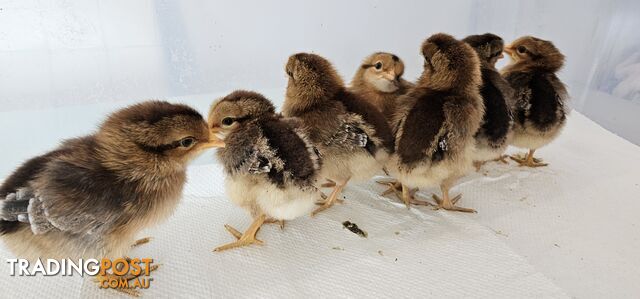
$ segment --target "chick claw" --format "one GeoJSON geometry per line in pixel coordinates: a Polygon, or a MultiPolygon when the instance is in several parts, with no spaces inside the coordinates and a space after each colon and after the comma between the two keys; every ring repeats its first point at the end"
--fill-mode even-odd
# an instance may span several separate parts
{"type": "Polygon", "coordinates": [[[467,213],[477,213],[477,211],[473,209],[460,207],[456,206],[455,204],[461,199],[462,195],[460,194],[456,196],[452,199],[449,199],[447,194],[445,192],[444,199],[442,199],[433,193],[432,198],[436,201],[437,205],[434,209],[435,210],[444,209],[444,210],[464,212],[467,213]]]}
{"type": "Polygon", "coordinates": [[[496,162],[500,162],[504,164],[509,164],[507,158],[511,158],[510,157],[509,155],[501,155],[501,156],[492,160],[492,161],[496,162]]]}
{"type": "Polygon", "coordinates": [[[524,155],[520,154],[514,157],[515,156],[510,156],[510,160],[511,159],[515,161],[520,165],[518,166],[535,167],[541,167],[549,165],[546,163],[542,163],[542,159],[534,158],[533,155],[535,151],[531,150],[528,153],[524,155]]]}
{"type": "Polygon", "coordinates": [[[396,194],[405,204],[408,210],[409,209],[410,209],[411,204],[418,205],[432,206],[432,204],[428,202],[424,201],[416,200],[415,197],[415,193],[417,192],[418,188],[410,189],[407,187],[403,185],[401,185],[402,194],[400,195],[396,194]]]}
{"type": "Polygon", "coordinates": [[[244,234],[240,232],[234,228],[230,226],[225,224],[225,228],[237,239],[237,241],[220,246],[214,249],[214,252],[218,252],[234,248],[246,246],[254,244],[263,245],[264,243],[263,241],[256,239],[256,235],[262,225],[265,221],[266,216],[262,215],[257,218],[254,221],[244,234]]]}

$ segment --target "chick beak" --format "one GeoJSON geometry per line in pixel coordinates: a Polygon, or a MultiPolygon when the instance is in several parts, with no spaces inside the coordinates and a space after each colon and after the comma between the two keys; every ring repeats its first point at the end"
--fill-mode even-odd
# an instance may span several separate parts
{"type": "Polygon", "coordinates": [[[390,82],[396,87],[398,87],[399,83],[398,79],[396,77],[395,72],[388,72],[384,74],[383,73],[383,78],[384,78],[390,82]]]}
{"type": "Polygon", "coordinates": [[[226,146],[224,140],[218,137],[221,134],[217,134],[220,132],[220,128],[213,128],[211,129],[210,130],[210,135],[209,140],[210,140],[206,145],[207,148],[214,147],[222,148],[226,146]]]}
{"type": "Polygon", "coordinates": [[[508,54],[508,55],[512,55],[514,52],[513,53],[513,48],[509,45],[510,46],[506,46],[504,49],[504,52],[508,54]]]}
{"type": "Polygon", "coordinates": [[[504,58],[504,53],[503,55],[502,51],[498,57],[498,60],[504,58]]]}

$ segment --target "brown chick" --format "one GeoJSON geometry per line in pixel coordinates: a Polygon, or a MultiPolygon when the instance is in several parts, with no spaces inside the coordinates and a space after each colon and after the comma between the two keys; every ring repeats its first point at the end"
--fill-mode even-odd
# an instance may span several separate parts
{"type": "Polygon", "coordinates": [[[517,147],[530,149],[527,154],[511,158],[523,166],[534,167],[547,166],[541,160],[534,158],[534,152],[554,140],[560,133],[566,122],[566,117],[568,113],[566,102],[569,96],[565,87],[556,74],[562,67],[564,63],[564,55],[554,46],[552,42],[529,36],[525,36],[517,39],[504,49],[510,56],[513,61],[502,70],[502,74],[515,91],[514,116],[514,135],[510,144],[517,147]]]}
{"type": "MultiPolygon", "coordinates": [[[[55,150],[27,161],[14,172],[0,187],[0,219],[0,235],[7,247],[17,256],[34,260],[40,258],[64,259],[113,258],[123,257],[131,247],[137,234],[143,229],[167,219],[175,209],[179,201],[186,176],[186,164],[201,151],[212,146],[220,146],[219,142],[211,141],[206,123],[198,112],[187,106],[158,101],[149,101],[125,108],[110,115],[95,134],[65,141],[55,150]]],[[[136,291],[122,290],[135,295],[136,291]]]]}
{"type": "MultiPolygon", "coordinates": [[[[390,121],[395,111],[395,104],[398,97],[406,93],[414,85],[402,78],[405,66],[402,60],[394,54],[385,52],[376,52],[365,58],[361,65],[356,72],[351,82],[350,91],[371,103],[390,121]]],[[[390,186],[387,190],[382,193],[383,196],[389,193],[395,192],[396,194],[401,191],[401,184],[394,180],[386,180],[376,181],[381,184],[390,186]]]]}
{"type": "Polygon", "coordinates": [[[321,171],[322,177],[334,181],[336,185],[326,201],[313,214],[321,211],[333,205],[348,181],[368,179],[379,172],[393,149],[393,137],[384,116],[373,105],[346,89],[343,82],[329,61],[315,54],[299,53],[289,57],[285,68],[289,78],[283,110],[283,116],[299,118],[309,133],[309,137],[319,151],[323,160],[321,171]]]}
{"type": "Polygon", "coordinates": [[[404,63],[399,57],[393,54],[384,52],[377,52],[367,57],[358,69],[351,82],[350,91],[371,103],[389,120],[390,120],[394,112],[395,102],[398,97],[406,93],[413,85],[413,84],[403,79],[402,76],[404,72],[404,63]]]}
{"type": "Polygon", "coordinates": [[[302,129],[299,121],[277,115],[271,102],[259,93],[243,90],[234,92],[215,102],[211,107],[208,120],[212,133],[225,142],[226,146],[217,152],[218,159],[222,162],[226,175],[226,191],[233,202],[248,211],[254,221],[244,234],[225,224],[225,228],[236,237],[237,241],[219,247],[214,250],[219,251],[254,244],[263,244],[255,236],[267,218],[279,221],[290,220],[311,212],[321,197],[320,191],[315,187],[320,167],[320,156],[302,129]]]}
{"type": "Polygon", "coordinates": [[[513,91],[509,84],[500,74],[495,67],[496,62],[502,57],[504,42],[499,36],[489,33],[479,35],[473,35],[466,37],[463,41],[470,45],[477,53],[481,63],[482,85],[480,91],[485,108],[485,112],[483,118],[480,128],[475,136],[476,142],[476,148],[473,159],[477,171],[486,161],[500,161],[507,163],[503,154],[506,150],[508,146],[508,142],[511,138],[513,121],[511,109],[513,101],[513,91]]]}
{"type": "Polygon", "coordinates": [[[463,176],[471,167],[475,141],[474,136],[478,129],[484,113],[483,101],[479,92],[479,86],[481,82],[480,63],[476,54],[471,47],[447,34],[439,33],[428,38],[422,45],[421,52],[425,59],[424,70],[415,87],[404,96],[400,97],[398,103],[398,109],[391,126],[395,128],[396,150],[386,166],[389,172],[403,184],[403,199],[405,203],[426,204],[412,198],[408,188],[413,187],[426,188],[439,185],[443,194],[442,198],[433,196],[437,203],[437,208],[466,212],[476,212],[472,209],[462,208],[455,205],[461,196],[449,198],[449,189],[459,177],[463,176]]]}

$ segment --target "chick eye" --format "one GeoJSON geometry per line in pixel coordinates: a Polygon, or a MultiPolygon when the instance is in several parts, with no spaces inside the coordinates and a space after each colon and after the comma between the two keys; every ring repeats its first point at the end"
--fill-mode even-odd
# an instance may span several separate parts
{"type": "Polygon", "coordinates": [[[523,46],[518,46],[517,49],[518,52],[522,54],[523,54],[528,50],[523,46]]]}
{"type": "Polygon", "coordinates": [[[376,70],[380,70],[382,67],[382,62],[378,62],[374,65],[376,70]]]}
{"type": "Polygon", "coordinates": [[[221,122],[223,126],[228,126],[232,125],[234,121],[233,118],[229,117],[224,117],[226,118],[223,118],[221,122]]]}
{"type": "Polygon", "coordinates": [[[180,140],[179,143],[181,147],[188,148],[192,146],[196,141],[194,137],[187,137],[180,140]]]}

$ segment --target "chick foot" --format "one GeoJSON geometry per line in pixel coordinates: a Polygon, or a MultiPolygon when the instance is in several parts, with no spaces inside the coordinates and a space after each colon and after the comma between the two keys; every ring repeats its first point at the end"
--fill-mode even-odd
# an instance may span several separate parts
{"type": "MultiPolygon", "coordinates": [[[[112,273],[108,273],[104,275],[97,275],[94,279],[95,283],[101,288],[113,281],[121,282],[126,281],[126,285],[131,286],[132,282],[131,281],[147,273],[146,267],[134,275],[131,271],[124,275],[117,275],[112,273]]],[[[131,288],[115,288],[114,290],[118,292],[126,294],[133,297],[141,297],[142,294],[138,290],[131,288]]],[[[160,265],[154,265],[148,266],[148,273],[152,272],[158,269],[160,265]]],[[[126,258],[127,261],[130,262],[130,258],[126,258]]]]}
{"type": "Polygon", "coordinates": [[[452,199],[449,199],[448,196],[444,196],[443,195],[444,199],[442,199],[438,196],[434,194],[432,196],[435,201],[436,201],[437,205],[434,209],[435,210],[443,209],[451,211],[456,211],[470,213],[477,213],[477,211],[473,209],[460,207],[456,206],[457,201],[458,202],[462,195],[458,195],[452,199]]]}
{"type": "Polygon", "coordinates": [[[153,239],[150,237],[146,237],[141,239],[140,239],[135,242],[135,243],[131,245],[131,248],[139,247],[140,246],[148,243],[153,239]]]}
{"type": "Polygon", "coordinates": [[[267,217],[263,214],[256,218],[248,229],[244,233],[241,233],[237,230],[229,225],[225,225],[225,227],[237,240],[237,241],[220,246],[214,249],[213,251],[216,252],[222,251],[234,248],[246,246],[254,244],[261,245],[264,243],[263,241],[256,239],[256,235],[259,230],[265,221],[267,217]]]}
{"type": "Polygon", "coordinates": [[[345,186],[346,186],[347,182],[345,182],[341,184],[336,184],[332,192],[327,199],[322,202],[319,202],[320,207],[319,207],[311,213],[312,217],[325,210],[329,208],[335,204],[335,202],[342,203],[343,201],[344,200],[338,198],[345,186]]]}
{"type": "Polygon", "coordinates": [[[434,194],[432,196],[435,201],[436,201],[437,205],[434,209],[435,210],[443,209],[451,211],[456,211],[470,213],[477,213],[477,211],[473,209],[460,207],[456,206],[456,203],[461,199],[462,195],[460,194],[456,196],[452,199],[450,199],[449,194],[449,184],[444,184],[440,187],[443,195],[443,199],[434,194]]]}
{"type": "Polygon", "coordinates": [[[415,197],[415,193],[417,192],[418,188],[410,189],[406,186],[405,185],[401,185],[402,194],[400,196],[401,200],[406,204],[407,209],[410,209],[411,204],[418,205],[423,205],[430,206],[433,205],[429,203],[424,201],[416,200],[415,197]]]}
{"type": "Polygon", "coordinates": [[[492,160],[492,161],[496,162],[500,162],[504,164],[509,164],[508,160],[506,159],[511,157],[508,155],[501,155],[501,156],[497,158],[492,160]]]}
{"type": "Polygon", "coordinates": [[[400,183],[396,180],[391,180],[383,181],[385,180],[376,181],[376,183],[387,186],[389,187],[386,190],[381,193],[381,196],[385,196],[391,193],[395,193],[399,200],[403,198],[399,195],[402,190],[402,184],[400,183]]]}
{"type": "Polygon", "coordinates": [[[515,161],[520,165],[518,166],[535,167],[541,167],[549,165],[546,163],[542,163],[542,159],[533,158],[535,150],[531,150],[525,155],[510,156],[510,160],[511,159],[515,161]]]}
{"type": "Polygon", "coordinates": [[[332,188],[336,186],[336,184],[333,180],[327,179],[326,178],[326,182],[322,184],[321,185],[322,188],[332,188]]]}
{"type": "MultiPolygon", "coordinates": [[[[403,200],[404,203],[404,200],[402,194],[403,186],[401,183],[396,180],[390,180],[386,181],[382,180],[380,181],[376,181],[376,183],[388,186],[386,190],[382,192],[380,196],[385,196],[391,193],[394,193],[399,200],[403,200]]],[[[414,188],[410,190],[412,196],[419,190],[418,188],[414,188]]]]}

